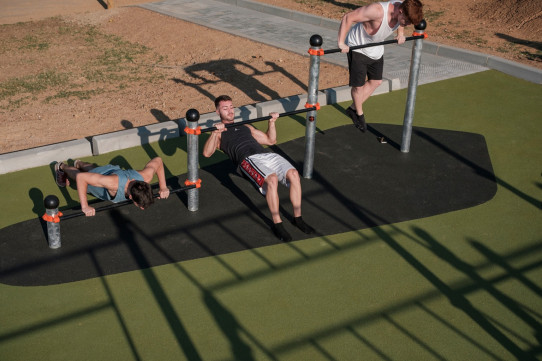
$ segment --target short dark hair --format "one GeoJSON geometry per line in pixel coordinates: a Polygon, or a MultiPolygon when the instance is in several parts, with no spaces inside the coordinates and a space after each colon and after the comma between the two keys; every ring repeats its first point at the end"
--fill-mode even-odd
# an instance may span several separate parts
{"type": "Polygon", "coordinates": [[[418,0],[406,0],[400,5],[404,14],[409,20],[413,25],[418,25],[423,19],[423,4],[418,0]]]}
{"type": "Polygon", "coordinates": [[[148,208],[150,206],[154,203],[154,198],[151,187],[148,183],[141,181],[134,181],[130,187],[129,192],[132,198],[131,199],[140,207],[144,209],[148,208]]]}
{"type": "Polygon", "coordinates": [[[215,104],[215,108],[218,108],[220,103],[220,102],[225,101],[232,101],[232,98],[230,96],[226,95],[220,95],[220,96],[216,98],[214,102],[215,104]]]}

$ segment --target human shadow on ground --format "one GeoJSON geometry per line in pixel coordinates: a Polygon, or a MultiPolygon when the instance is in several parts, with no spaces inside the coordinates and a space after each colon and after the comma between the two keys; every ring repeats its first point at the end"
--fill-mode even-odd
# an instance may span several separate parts
{"type": "Polygon", "coordinates": [[[533,41],[517,38],[506,34],[500,33],[495,33],[496,36],[507,41],[511,43],[525,46],[533,48],[536,51],[534,52],[523,51],[522,53],[528,60],[535,61],[542,61],[542,42],[537,41],[533,41]]]}
{"type": "Polygon", "coordinates": [[[173,81],[193,88],[213,101],[220,94],[214,94],[206,90],[206,86],[223,82],[230,84],[246,94],[251,99],[256,102],[261,102],[273,99],[280,99],[280,94],[260,81],[255,77],[277,72],[282,74],[306,90],[306,85],[290,73],[275,63],[269,62],[264,63],[272,70],[262,71],[247,63],[234,59],[222,59],[208,62],[195,64],[184,68],[185,72],[196,81],[188,81],[174,77],[173,81]]]}

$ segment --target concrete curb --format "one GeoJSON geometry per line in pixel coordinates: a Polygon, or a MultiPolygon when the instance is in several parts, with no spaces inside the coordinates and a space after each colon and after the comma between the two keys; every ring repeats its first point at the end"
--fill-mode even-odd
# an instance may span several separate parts
{"type": "MultiPolygon", "coordinates": [[[[181,118],[171,121],[151,124],[146,126],[93,136],[91,140],[83,139],[49,145],[0,155],[0,175],[21,170],[50,164],[55,161],[100,155],[128,148],[184,136],[184,129],[186,125],[186,118],[181,118]]],[[[268,115],[271,112],[288,112],[304,108],[308,98],[308,93],[283,98],[240,107],[235,109],[236,114],[235,121],[252,119],[268,115]]],[[[349,86],[335,87],[318,92],[318,103],[323,106],[351,99],[349,86]]],[[[221,120],[215,112],[201,114],[197,125],[203,129],[210,128],[221,120]]],[[[382,84],[373,95],[385,93],[391,91],[393,80],[382,84]]]]}
{"type": "Polygon", "coordinates": [[[3,174],[26,169],[50,164],[56,161],[61,161],[67,159],[66,157],[78,158],[92,156],[92,150],[90,141],[86,139],[80,139],[30,149],[2,154],[0,156],[0,174],[3,174]]]}

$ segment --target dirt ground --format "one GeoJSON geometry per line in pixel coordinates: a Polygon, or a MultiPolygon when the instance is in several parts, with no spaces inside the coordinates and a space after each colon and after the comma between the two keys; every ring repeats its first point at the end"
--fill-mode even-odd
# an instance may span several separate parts
{"type": "MultiPolygon", "coordinates": [[[[0,0],[2,10],[0,30],[0,130],[4,136],[0,142],[0,153],[4,153],[183,117],[190,107],[205,113],[213,110],[212,99],[221,94],[231,94],[239,106],[307,92],[308,58],[241,38],[202,28],[196,25],[138,8],[123,6],[147,2],[143,0],[115,0],[115,7],[106,10],[105,2],[76,0],[43,0],[39,13],[20,11],[31,7],[32,0],[9,1],[0,0]]],[[[440,0],[424,0],[425,16],[431,41],[495,55],[542,69],[542,3],[538,0],[503,0],[497,3],[492,0],[458,0],[451,2],[440,0]]],[[[336,19],[362,3],[313,0],[259,0],[274,5],[336,19]]],[[[319,89],[344,85],[347,80],[346,69],[322,63],[319,89]]]]}

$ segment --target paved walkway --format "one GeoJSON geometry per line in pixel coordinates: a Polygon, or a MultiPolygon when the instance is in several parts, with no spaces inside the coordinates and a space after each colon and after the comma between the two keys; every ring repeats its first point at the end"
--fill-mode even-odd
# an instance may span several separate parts
{"type": "MultiPolygon", "coordinates": [[[[314,33],[322,36],[324,49],[337,48],[336,39],[339,22],[299,13],[258,3],[241,0],[237,1],[231,0],[216,1],[212,0],[167,0],[163,1],[138,5],[144,8],[187,21],[277,47],[308,56],[306,51],[310,48],[309,39],[314,33]]],[[[423,53],[418,84],[423,84],[474,73],[488,69],[482,66],[435,55],[423,53]]],[[[386,45],[384,76],[390,79],[400,78],[402,88],[407,87],[412,49],[412,42],[408,42],[406,46],[386,45]]],[[[347,67],[346,55],[339,53],[326,55],[323,60],[347,67]]]]}

